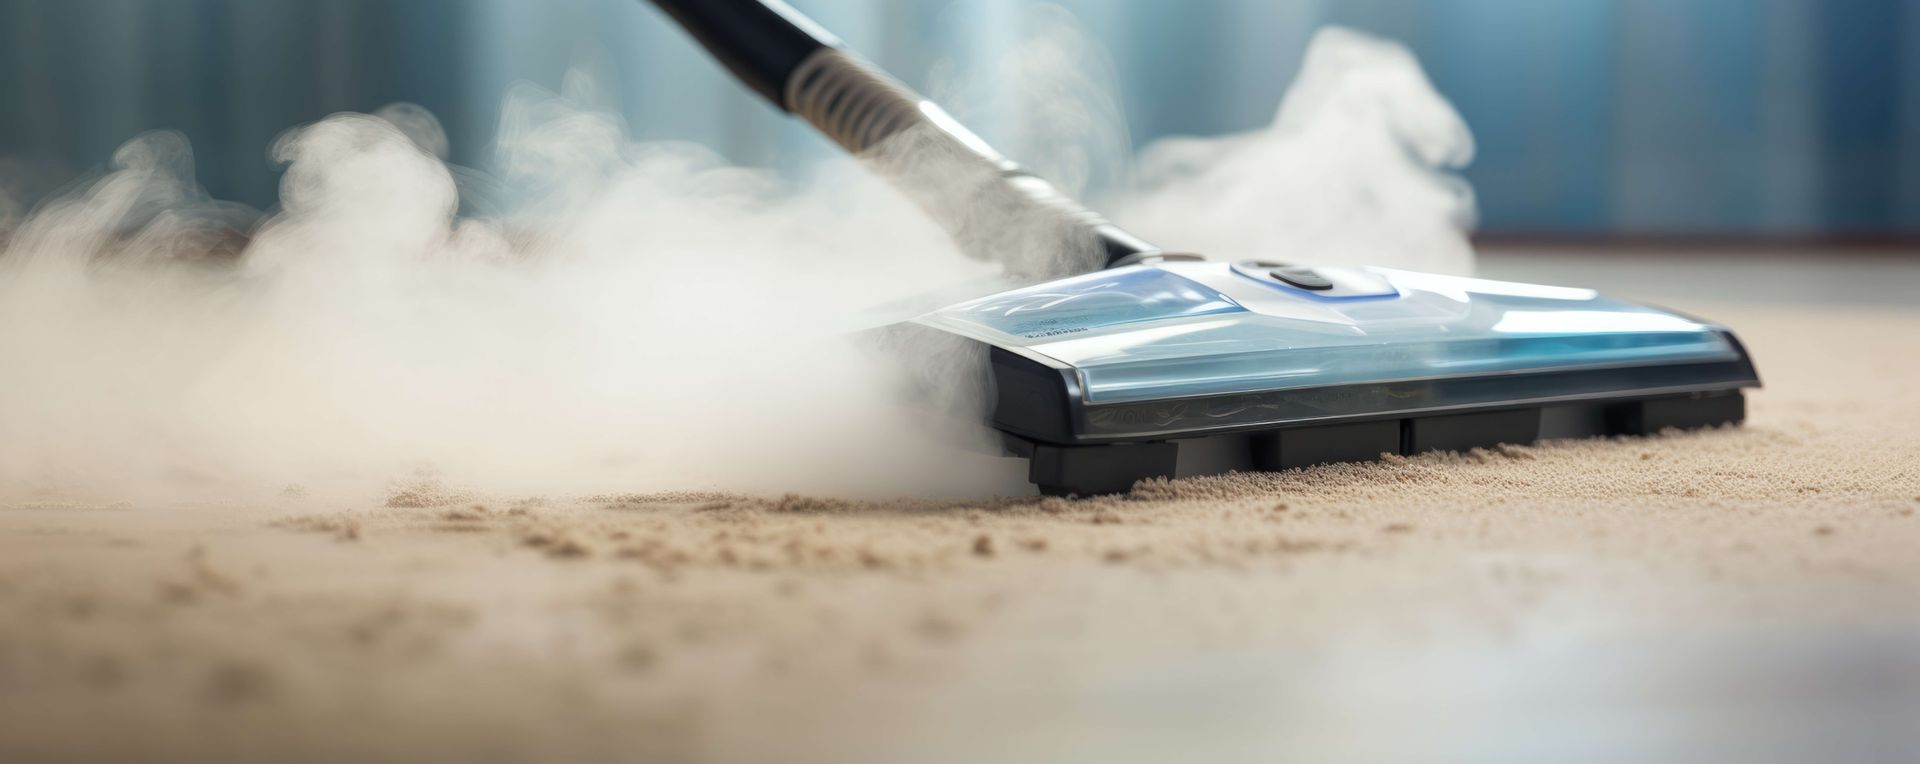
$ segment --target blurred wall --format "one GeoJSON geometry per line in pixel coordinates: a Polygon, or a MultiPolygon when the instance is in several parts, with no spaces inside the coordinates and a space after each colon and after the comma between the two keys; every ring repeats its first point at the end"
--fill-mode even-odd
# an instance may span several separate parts
{"type": "MultiPolygon", "coordinates": [[[[1500,232],[1581,235],[1707,234],[1920,235],[1920,0],[1062,0],[1113,57],[1132,140],[1254,129],[1268,121],[1314,27],[1343,23],[1402,40],[1419,54],[1440,90],[1455,102],[1477,134],[1481,153],[1468,175],[1481,196],[1483,229],[1500,232]]],[[[457,163],[484,166],[503,90],[518,79],[556,88],[567,66],[583,60],[602,74],[640,138],[702,140],[741,162],[796,169],[832,147],[743,93],[649,7],[625,0],[0,0],[0,181],[29,196],[104,161],[121,141],[146,128],[183,129],[196,145],[201,181],[216,195],[268,206],[277,182],[266,148],[280,130],[341,110],[369,111],[396,100],[420,102],[446,122],[457,163]]],[[[922,85],[939,60],[964,67],[1000,54],[1016,38],[1025,0],[797,0],[795,4],[909,82],[922,85]]]]}

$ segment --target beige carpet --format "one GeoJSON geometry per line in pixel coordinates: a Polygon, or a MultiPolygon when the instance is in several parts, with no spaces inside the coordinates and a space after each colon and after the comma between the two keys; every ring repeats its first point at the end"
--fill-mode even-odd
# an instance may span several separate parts
{"type": "MultiPolygon", "coordinates": [[[[1643,292],[1740,328],[1766,380],[1746,427],[1652,438],[1565,442],[1347,466],[1146,484],[1125,500],[1020,500],[969,506],[691,495],[526,499],[471,498],[430,483],[358,506],[310,506],[299,495],[241,509],[40,503],[0,508],[0,758],[283,756],[330,758],[977,760],[1011,754],[1030,760],[1351,758],[1488,759],[1913,758],[1920,750],[1920,408],[1920,312],[1895,305],[1742,301],[1701,283],[1677,284],[1654,275],[1643,292]]],[[[1892,278],[1920,287],[1919,267],[1868,268],[1881,295],[1892,278]]]]}

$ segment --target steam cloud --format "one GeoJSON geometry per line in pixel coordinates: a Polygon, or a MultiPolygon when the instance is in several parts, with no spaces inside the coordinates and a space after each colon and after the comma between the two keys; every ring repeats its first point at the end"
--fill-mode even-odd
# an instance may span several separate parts
{"type": "Polygon", "coordinates": [[[650,488],[988,490],[1019,487],[946,454],[935,418],[911,418],[890,404],[888,369],[847,340],[855,309],[968,277],[971,269],[913,209],[848,166],[827,187],[785,195],[767,175],[726,165],[694,146],[630,144],[615,117],[527,87],[508,98],[501,140],[504,185],[526,196],[511,212],[491,219],[456,218],[456,178],[431,150],[445,144],[436,122],[416,108],[332,117],[284,136],[273,153],[287,164],[280,211],[264,222],[232,266],[182,261],[182,253],[200,251],[228,216],[194,190],[185,140],[170,132],[142,136],[120,149],[114,171],[83,194],[48,205],[12,233],[0,277],[0,479],[8,488],[256,482],[267,485],[397,477],[427,468],[451,481],[503,490],[650,488]]]}
{"type": "Polygon", "coordinates": [[[1434,88],[1412,54],[1400,44],[1332,26],[1317,33],[1271,127],[1230,137],[1165,139],[1146,148],[1136,163],[1136,187],[1113,203],[1114,218],[1156,243],[1221,259],[1261,258],[1320,264],[1367,264],[1438,273],[1471,274],[1474,256],[1468,236],[1476,211],[1470,186],[1450,172],[1471,162],[1475,144],[1463,119],[1434,88]]]}
{"type": "MultiPolygon", "coordinates": [[[[898,400],[899,369],[848,337],[876,321],[870,308],[988,277],[915,208],[846,160],[798,190],[690,146],[630,142],[619,118],[589,106],[591,83],[573,78],[559,96],[523,86],[503,107],[498,178],[445,165],[446,136],[425,110],[400,104],[376,115],[340,114],[286,134],[272,150],[286,165],[280,209],[256,224],[250,211],[208,199],[194,183],[190,148],[177,133],[144,134],[120,148],[110,173],[89,187],[23,214],[0,214],[0,498],[40,493],[247,491],[293,483],[349,490],[426,471],[465,486],[500,491],[699,489],[961,494],[1026,491],[1020,463],[992,456],[976,398],[930,410],[898,400]],[[502,212],[458,216],[462,198],[492,197],[502,212]]],[[[1402,48],[1336,30],[1319,36],[1273,130],[1255,136],[1159,144],[1141,159],[1145,190],[1125,198],[1118,217],[1164,242],[1198,250],[1325,261],[1349,259],[1459,272],[1471,263],[1460,229],[1471,205],[1462,185],[1435,170],[1466,161],[1471,139],[1402,48]]],[[[976,369],[939,369],[963,391],[976,369]]]]}

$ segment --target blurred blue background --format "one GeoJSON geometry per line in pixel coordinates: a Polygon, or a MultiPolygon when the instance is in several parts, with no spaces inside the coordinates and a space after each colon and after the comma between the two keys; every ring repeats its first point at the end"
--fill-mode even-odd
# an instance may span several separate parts
{"type": "MultiPolygon", "coordinates": [[[[1902,237],[1920,234],[1920,0],[1067,0],[1062,3],[1112,55],[1132,140],[1249,130],[1268,122],[1314,28],[1335,22],[1405,41],[1471,125],[1481,150],[1467,175],[1479,193],[1484,232],[1552,236],[1666,236],[1902,237]]],[[[584,57],[605,72],[639,138],[701,140],[742,163],[797,169],[832,148],[747,95],[650,7],[624,0],[0,0],[0,179],[30,198],[106,161],[117,144],[143,129],[174,128],[193,139],[201,182],[219,197],[270,206],[278,181],[266,149],[280,130],[342,110],[370,111],[395,100],[419,102],[445,122],[457,163],[485,167],[502,94],[517,79],[557,88],[565,68],[584,57]]],[[[1024,0],[797,0],[795,4],[900,77],[921,86],[936,62],[993,56],[1019,36],[1024,0]]]]}

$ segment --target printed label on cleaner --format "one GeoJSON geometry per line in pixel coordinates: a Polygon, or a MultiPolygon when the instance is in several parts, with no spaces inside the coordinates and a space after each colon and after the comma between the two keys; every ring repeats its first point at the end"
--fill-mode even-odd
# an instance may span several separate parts
{"type": "Polygon", "coordinates": [[[1063,326],[1061,319],[1048,319],[1033,325],[1022,325],[1017,329],[1019,336],[1029,339],[1037,339],[1089,331],[1087,326],[1063,326]]]}

